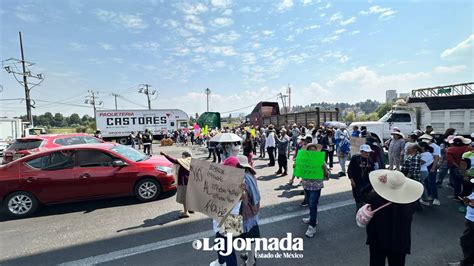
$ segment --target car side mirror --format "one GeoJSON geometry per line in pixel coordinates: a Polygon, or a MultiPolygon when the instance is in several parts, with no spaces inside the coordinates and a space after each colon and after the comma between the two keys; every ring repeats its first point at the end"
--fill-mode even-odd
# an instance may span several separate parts
{"type": "Polygon", "coordinates": [[[127,163],[121,160],[115,160],[112,162],[112,166],[115,167],[124,167],[128,165],[127,163]]]}

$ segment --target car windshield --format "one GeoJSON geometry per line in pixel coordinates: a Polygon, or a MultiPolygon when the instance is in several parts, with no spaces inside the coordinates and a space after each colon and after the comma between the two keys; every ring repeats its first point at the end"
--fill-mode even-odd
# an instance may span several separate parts
{"type": "Polygon", "coordinates": [[[44,140],[38,139],[17,139],[9,148],[9,150],[19,151],[23,150],[27,150],[39,148],[41,145],[43,141],[44,140]]]}
{"type": "Polygon", "coordinates": [[[379,122],[385,122],[391,117],[392,113],[391,112],[387,112],[389,113],[386,113],[383,117],[379,119],[379,122]]]}
{"type": "Polygon", "coordinates": [[[141,161],[145,160],[150,157],[145,154],[139,151],[129,147],[123,146],[116,146],[110,149],[115,152],[132,161],[138,162],[141,161]]]}
{"type": "Polygon", "coordinates": [[[97,143],[101,143],[102,141],[96,138],[88,136],[75,136],[71,137],[63,138],[55,140],[55,143],[62,146],[76,145],[78,144],[97,143]]]}

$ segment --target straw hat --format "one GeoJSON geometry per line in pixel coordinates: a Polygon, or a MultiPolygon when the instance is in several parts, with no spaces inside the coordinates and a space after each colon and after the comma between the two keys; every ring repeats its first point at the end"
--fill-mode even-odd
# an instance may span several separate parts
{"type": "Polygon", "coordinates": [[[382,169],[373,171],[369,175],[369,179],[372,186],[376,193],[385,199],[391,202],[403,204],[411,203],[417,201],[421,196],[424,190],[423,186],[420,182],[407,178],[406,178],[404,174],[398,171],[394,171],[382,169]]]}
{"type": "Polygon", "coordinates": [[[248,162],[248,158],[247,157],[242,155],[238,155],[237,157],[239,161],[240,166],[247,168],[252,168],[248,162]]]}
{"type": "Polygon", "coordinates": [[[404,138],[404,134],[399,131],[393,131],[392,130],[391,135],[398,135],[402,138],[404,138]]]}
{"type": "Polygon", "coordinates": [[[462,136],[456,136],[454,137],[448,141],[448,143],[453,144],[456,139],[457,139],[461,140],[463,144],[467,145],[471,143],[472,141],[471,139],[465,138],[462,136]]]}
{"type": "Polygon", "coordinates": [[[428,134],[424,134],[418,139],[424,139],[431,140],[434,138],[430,135],[428,134]]]}

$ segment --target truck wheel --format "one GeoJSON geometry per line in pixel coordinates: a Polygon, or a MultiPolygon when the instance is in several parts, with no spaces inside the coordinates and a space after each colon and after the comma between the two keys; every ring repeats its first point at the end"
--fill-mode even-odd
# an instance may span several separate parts
{"type": "Polygon", "coordinates": [[[118,140],[119,144],[124,145],[128,144],[128,139],[126,138],[121,138],[118,140]]]}
{"type": "Polygon", "coordinates": [[[151,178],[147,178],[140,181],[135,185],[134,192],[137,199],[143,202],[146,202],[155,200],[161,193],[161,187],[159,183],[159,182],[154,179],[151,178]]]}
{"type": "Polygon", "coordinates": [[[30,193],[23,191],[19,191],[11,194],[6,197],[4,203],[4,207],[10,217],[16,218],[20,218],[29,216],[36,211],[38,206],[38,202],[36,198],[30,193]]]}

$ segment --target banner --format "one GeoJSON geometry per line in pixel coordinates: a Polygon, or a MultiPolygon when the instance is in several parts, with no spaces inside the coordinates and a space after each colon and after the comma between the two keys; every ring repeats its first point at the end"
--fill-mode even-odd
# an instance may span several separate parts
{"type": "Polygon", "coordinates": [[[299,150],[296,159],[294,171],[293,175],[300,178],[304,179],[308,179],[323,180],[324,176],[323,166],[325,162],[325,152],[313,151],[303,150],[299,150]]]}
{"type": "Polygon", "coordinates": [[[350,141],[350,147],[351,155],[359,154],[360,152],[360,146],[364,144],[366,144],[366,138],[351,138],[350,141]]]}
{"type": "Polygon", "coordinates": [[[193,158],[191,162],[191,166],[189,179],[187,187],[186,200],[186,207],[190,210],[200,212],[216,220],[221,224],[222,219],[227,216],[235,205],[241,198],[242,192],[241,185],[244,179],[244,169],[241,169],[203,161],[193,158]]]}
{"type": "Polygon", "coordinates": [[[256,136],[256,130],[257,129],[253,128],[251,130],[251,136],[255,138],[256,136]]]}

